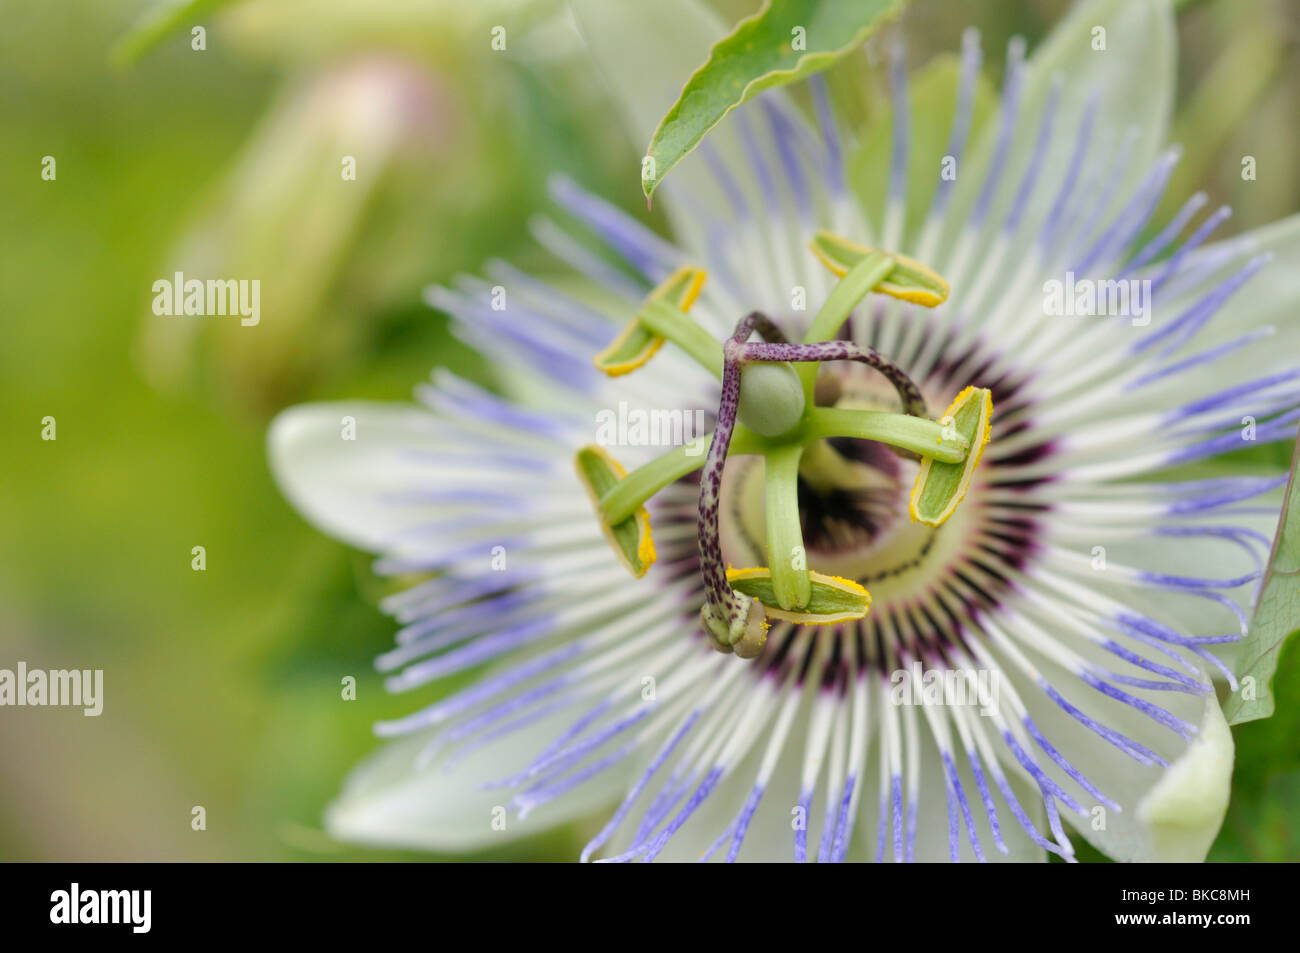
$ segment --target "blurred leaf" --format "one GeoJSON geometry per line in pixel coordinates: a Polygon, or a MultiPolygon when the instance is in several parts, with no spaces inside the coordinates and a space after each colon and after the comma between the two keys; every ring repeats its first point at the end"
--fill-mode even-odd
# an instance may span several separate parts
{"type": "Polygon", "coordinates": [[[764,90],[788,84],[831,66],[837,59],[857,47],[882,23],[897,16],[906,0],[768,0],[756,14],[738,23],[731,33],[713,45],[707,61],[691,77],[653,135],[642,170],[642,188],[648,199],[672,167],[693,150],[728,113],[764,90]]]}
{"type": "Polygon", "coordinates": [[[323,65],[344,54],[385,50],[436,64],[454,74],[458,64],[471,60],[519,63],[558,60],[579,49],[576,33],[554,14],[561,0],[411,0],[242,0],[221,14],[222,40],[242,55],[265,59],[276,64],[323,65]],[[502,49],[490,49],[493,28],[508,29],[508,42],[502,49]]]}
{"type": "Polygon", "coordinates": [[[1244,20],[1225,41],[1221,52],[1180,108],[1170,136],[1172,141],[1190,146],[1174,173],[1157,216],[1157,220],[1173,215],[1189,193],[1205,183],[1223,156],[1231,134],[1252,114],[1274,79],[1286,48],[1286,39],[1268,19],[1244,20]]]}
{"type": "Polygon", "coordinates": [[[421,65],[402,58],[375,56],[346,60],[290,85],[242,148],[229,174],[218,184],[169,257],[165,274],[248,276],[259,281],[260,311],[251,328],[240,320],[197,322],[155,312],[147,318],[142,343],[143,364],[151,384],[175,393],[197,383],[260,416],[298,399],[315,383],[365,351],[378,311],[416,298],[427,269],[427,227],[411,213],[436,214],[437,192],[423,186],[430,159],[442,158],[440,144],[454,134],[437,79],[421,65]]]}
{"type": "Polygon", "coordinates": [[[1297,479],[1297,463],[1300,459],[1300,441],[1293,459],[1286,496],[1264,583],[1246,639],[1241,644],[1239,678],[1254,678],[1254,698],[1247,699],[1240,689],[1225,701],[1224,711],[1230,725],[1271,716],[1275,710],[1271,683],[1282,647],[1290,635],[1300,629],[1300,483],[1297,479]]]}
{"type": "Polygon", "coordinates": [[[1300,733],[1300,646],[1293,641],[1284,645],[1273,681],[1276,711],[1272,717],[1237,726],[1233,731],[1236,747],[1236,763],[1233,778],[1233,795],[1223,829],[1208,859],[1212,862],[1264,861],[1269,862],[1294,862],[1300,859],[1300,828],[1291,821],[1300,797],[1300,750],[1294,740],[1300,733]]]}
{"type": "Polygon", "coordinates": [[[146,53],[187,22],[207,15],[230,2],[230,0],[162,0],[144,11],[131,28],[113,47],[110,56],[114,65],[121,67],[133,65],[146,53]]]}

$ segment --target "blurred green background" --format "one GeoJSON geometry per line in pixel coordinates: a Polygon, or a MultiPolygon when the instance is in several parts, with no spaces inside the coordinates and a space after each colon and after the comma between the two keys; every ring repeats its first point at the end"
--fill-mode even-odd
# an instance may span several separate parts
{"type": "MultiPolygon", "coordinates": [[[[422,856],[353,849],[325,838],[318,819],[349,768],[374,745],[370,722],[409,711],[409,700],[385,696],[370,660],[390,645],[393,627],[373,606],[382,592],[363,555],[347,551],[300,521],[275,491],[264,458],[265,425],[277,409],[302,400],[343,397],[402,399],[438,363],[490,383],[492,369],[449,337],[443,318],[420,304],[419,290],[498,255],[529,267],[547,267],[526,234],[528,218],[546,209],[545,177],[560,170],[641,215],[636,144],[626,141],[556,3],[459,4],[418,0],[237,2],[206,18],[206,51],[193,51],[187,25],[126,69],[113,66],[111,52],[146,4],[124,0],[0,1],[0,183],[0,389],[4,410],[0,498],[0,667],[105,669],[105,714],[89,719],[76,710],[6,708],[0,714],[0,856],[6,860],[235,859],[372,859],[422,856]],[[273,269],[300,289],[292,301],[262,301],[263,333],[242,335],[236,319],[206,319],[193,338],[150,313],[152,283],[179,268],[203,276],[216,261],[242,277],[273,269]],[[358,182],[340,181],[339,155],[358,157],[358,182]],[[489,27],[508,24],[507,51],[490,50],[489,27]],[[358,700],[340,700],[340,679],[357,677],[358,700]],[[39,439],[45,416],[57,418],[57,441],[39,439]],[[192,547],[205,546],[207,571],[191,570],[192,547]],[[193,806],[206,808],[207,831],[191,830],[193,806]],[[43,156],[56,159],[56,180],[41,180],[43,156]]],[[[1178,200],[1198,187],[1235,206],[1234,231],[1300,210],[1300,62],[1295,5],[1284,0],[1193,0],[1182,4],[1177,139],[1190,145],[1170,192],[1178,200]],[[1240,156],[1257,156],[1258,180],[1240,181],[1240,156]]],[[[1234,800],[1212,860],[1300,860],[1300,649],[1283,654],[1276,717],[1239,728],[1234,800]]],[[[981,27],[990,71],[998,71],[1006,38],[1020,32],[1033,43],[1067,7],[1063,0],[916,0],[904,21],[913,64],[957,47],[965,24],[981,27]]],[[[573,857],[585,831],[564,829],[485,857],[539,859],[573,857]]],[[[834,80],[861,84],[865,114],[877,108],[872,81],[851,61],[834,80]]],[[[753,10],[755,1],[714,4],[729,22],[753,10]]]]}

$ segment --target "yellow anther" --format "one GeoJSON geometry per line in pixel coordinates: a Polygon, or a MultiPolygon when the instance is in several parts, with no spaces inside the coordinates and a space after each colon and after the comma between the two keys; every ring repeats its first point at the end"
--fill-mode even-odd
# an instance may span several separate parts
{"type": "MultiPolygon", "coordinates": [[[[950,290],[947,282],[929,267],[913,259],[891,252],[887,252],[895,262],[894,270],[872,289],[896,298],[927,307],[935,307],[947,299],[950,290]]],[[[810,244],[813,253],[836,277],[842,277],[867,255],[875,253],[876,249],[854,243],[822,229],[817,232],[810,244]]]]}
{"type": "Polygon", "coordinates": [[[975,470],[991,435],[992,400],[990,390],[968,386],[953,401],[940,419],[946,430],[950,428],[969,441],[970,448],[964,461],[956,463],[941,463],[929,458],[923,459],[909,502],[910,515],[913,521],[935,526],[942,524],[955,510],[967,493],[975,470]]]}
{"type": "Polygon", "coordinates": [[[627,475],[625,468],[602,447],[589,444],[577,453],[575,460],[575,468],[579,478],[587,490],[592,502],[603,533],[621,562],[637,578],[643,577],[656,560],[648,512],[644,506],[638,508],[635,513],[613,526],[603,517],[599,503],[606,493],[627,475]]]}
{"type": "Polygon", "coordinates": [[[764,567],[736,569],[729,567],[727,571],[728,584],[734,589],[762,603],[767,617],[807,625],[828,625],[863,618],[869,610],[872,598],[867,590],[852,580],[810,571],[811,596],[807,605],[797,610],[783,610],[777,601],[770,568],[764,567]]]}
{"type": "MultiPolygon", "coordinates": [[[[633,317],[610,345],[592,360],[597,369],[612,377],[625,375],[647,363],[664,344],[664,337],[652,331],[637,317],[633,317]]],[[[706,270],[692,266],[684,266],[678,269],[648,295],[641,310],[651,303],[663,300],[684,312],[688,311],[698,296],[707,276],[706,270]]]]}

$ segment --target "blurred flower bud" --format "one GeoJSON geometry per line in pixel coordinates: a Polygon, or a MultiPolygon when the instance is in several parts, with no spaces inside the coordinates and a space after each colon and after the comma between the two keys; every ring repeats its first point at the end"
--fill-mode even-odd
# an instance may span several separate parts
{"type": "Polygon", "coordinates": [[[224,10],[219,22],[224,36],[243,53],[263,56],[276,61],[317,61],[360,49],[379,48],[404,51],[408,55],[445,66],[465,57],[509,51],[514,59],[540,52],[548,56],[560,50],[578,50],[578,37],[565,18],[567,29],[562,32],[571,40],[557,48],[560,32],[549,28],[563,0],[418,0],[260,0],[244,0],[224,10]],[[539,27],[547,29],[546,43],[525,40],[526,34],[539,27]]]}
{"type": "Polygon", "coordinates": [[[427,180],[427,167],[449,135],[451,120],[434,76],[422,67],[391,56],[365,56],[292,84],[264,119],[175,250],[155,289],[174,282],[177,299],[169,308],[157,295],[143,335],[142,354],[147,376],[158,386],[173,389],[200,380],[247,410],[266,414],[300,394],[316,373],[346,360],[368,333],[365,314],[399,294],[416,294],[424,250],[395,247],[401,229],[366,228],[368,216],[393,213],[383,194],[400,188],[404,197],[417,168],[427,180]],[[206,282],[257,283],[257,315],[240,314],[232,303],[201,296],[206,282]],[[190,289],[200,292],[201,307],[188,300],[190,289]]]}

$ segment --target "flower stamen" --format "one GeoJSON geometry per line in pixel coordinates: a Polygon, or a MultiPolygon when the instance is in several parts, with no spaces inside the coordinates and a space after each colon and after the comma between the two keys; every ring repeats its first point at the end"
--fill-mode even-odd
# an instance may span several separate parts
{"type": "MultiPolygon", "coordinates": [[[[602,530],[622,563],[638,578],[643,577],[656,559],[648,512],[642,505],[627,517],[617,522],[601,519],[602,530]]],[[[599,511],[599,500],[614,486],[626,477],[626,470],[604,449],[594,444],[581,449],[575,458],[575,470],[599,511]]]]}
{"type": "Polygon", "coordinates": [[[629,474],[600,447],[586,447],[578,454],[577,469],[592,498],[604,532],[625,565],[639,577],[654,559],[646,503],[659,490],[701,468],[697,533],[706,602],[701,609],[701,625],[719,650],[753,658],[765,643],[769,617],[806,624],[828,624],[862,618],[870,607],[871,595],[858,583],[812,571],[807,564],[800,516],[799,481],[826,486],[853,480],[853,472],[823,440],[846,437],[878,441],[922,463],[909,507],[913,520],[936,526],[949,516],[964,496],[988,436],[992,405],[989,391],[968,386],[939,421],[929,419],[922,391],[902,368],[873,349],[836,337],[852,310],[873,290],[929,307],[947,298],[947,283],[923,264],[818,232],[812,250],[841,279],[815,317],[802,343],[790,343],[773,320],[757,311],[743,317],[727,340],[719,343],[685,313],[698,295],[705,272],[689,266],[679,269],[652,292],[622,334],[595,360],[598,367],[614,377],[643,365],[669,339],[722,380],[714,433],[665,453],[629,474]],[[725,567],[719,522],[724,465],[731,454],[756,454],[764,457],[766,552],[769,565],[737,571],[725,567]],[[819,368],[823,362],[858,362],[878,371],[894,386],[903,414],[817,405],[819,368]]]}
{"type": "Polygon", "coordinates": [[[610,377],[623,376],[643,366],[656,354],[666,339],[671,339],[715,373],[720,372],[713,368],[716,345],[704,330],[684,316],[695,301],[707,277],[705,269],[683,265],[649,293],[637,313],[608,347],[593,359],[595,367],[610,377]]]}

